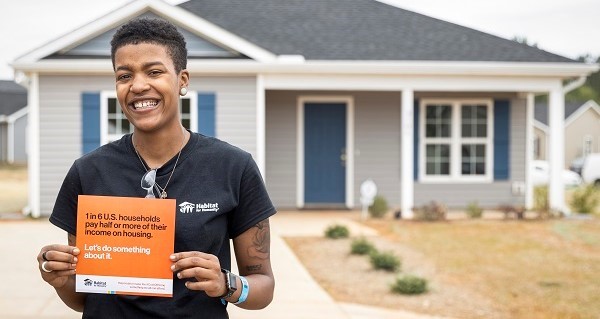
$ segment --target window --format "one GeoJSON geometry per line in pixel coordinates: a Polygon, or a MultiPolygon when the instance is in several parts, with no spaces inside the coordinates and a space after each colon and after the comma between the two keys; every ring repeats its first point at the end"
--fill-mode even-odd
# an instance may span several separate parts
{"type": "Polygon", "coordinates": [[[420,132],[421,150],[420,180],[427,182],[464,181],[486,182],[492,180],[492,173],[493,117],[492,100],[423,100],[421,104],[421,120],[423,124],[420,132]]]}
{"type": "Polygon", "coordinates": [[[583,141],[583,149],[582,153],[583,157],[585,157],[592,153],[593,153],[593,139],[591,135],[585,135],[583,141]]]}
{"type": "MultiPolygon", "coordinates": [[[[101,94],[101,120],[101,145],[120,139],[123,135],[128,134],[133,132],[133,127],[122,112],[119,104],[116,98],[116,92],[112,91],[103,91],[101,94]]],[[[186,96],[181,98],[180,103],[180,115],[182,123],[185,128],[195,132],[198,130],[197,115],[197,94],[194,92],[189,92],[186,96]]]]}

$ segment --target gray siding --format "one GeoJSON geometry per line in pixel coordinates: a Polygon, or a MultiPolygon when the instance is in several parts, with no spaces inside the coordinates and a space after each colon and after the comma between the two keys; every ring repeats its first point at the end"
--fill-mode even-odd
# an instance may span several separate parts
{"type": "Polygon", "coordinates": [[[114,78],[110,76],[42,76],[40,78],[40,210],[42,215],[47,215],[51,213],[58,191],[67,172],[75,159],[81,156],[81,95],[82,91],[95,92],[106,90],[114,90],[114,78]]]}
{"type": "MultiPolygon", "coordinates": [[[[524,204],[524,196],[513,196],[512,191],[512,183],[516,181],[521,182],[525,182],[525,139],[526,101],[523,99],[518,99],[512,96],[511,100],[511,114],[510,119],[511,123],[510,148],[510,175],[508,180],[502,181],[496,181],[488,184],[474,183],[442,184],[420,183],[415,183],[415,206],[419,206],[434,200],[442,203],[448,206],[457,208],[464,207],[470,203],[476,201],[483,207],[495,208],[504,204],[514,205],[519,204],[524,204]]],[[[506,95],[489,95],[486,97],[506,98],[506,95]]],[[[472,96],[483,97],[482,93],[472,96]]]]}
{"type": "Polygon", "coordinates": [[[202,92],[214,92],[216,95],[216,133],[218,138],[243,149],[252,154],[256,160],[256,79],[255,77],[210,77],[194,78],[192,74],[190,89],[202,92]]]}
{"type": "Polygon", "coordinates": [[[0,162],[7,161],[8,157],[8,144],[7,123],[1,123],[0,121],[0,162]]]}
{"type": "Polygon", "coordinates": [[[399,175],[400,169],[399,165],[400,139],[399,133],[400,119],[400,94],[392,92],[335,92],[309,91],[305,92],[291,91],[268,91],[266,95],[266,155],[267,187],[274,204],[279,208],[292,208],[296,206],[296,157],[297,103],[298,97],[302,95],[321,96],[350,96],[354,97],[355,125],[355,165],[354,188],[355,205],[359,206],[359,191],[360,183],[369,178],[373,179],[377,185],[380,194],[386,197],[391,205],[399,205],[399,175]]]}
{"type": "MultiPolygon", "coordinates": [[[[268,91],[266,95],[266,157],[267,187],[275,205],[280,208],[294,208],[296,204],[296,142],[297,100],[300,95],[323,96],[353,96],[355,106],[355,158],[354,185],[355,207],[359,208],[359,191],[360,183],[368,178],[373,179],[377,185],[379,193],[386,198],[390,206],[397,208],[400,204],[400,154],[401,150],[400,127],[400,110],[401,96],[399,92],[329,92],[268,91]]],[[[512,196],[512,181],[524,181],[525,175],[525,100],[516,98],[514,94],[480,93],[417,93],[416,98],[433,97],[463,98],[468,97],[491,98],[507,98],[511,99],[510,174],[509,180],[489,183],[451,183],[445,184],[415,183],[415,205],[421,205],[435,199],[451,207],[465,207],[469,202],[478,201],[481,206],[496,207],[501,204],[522,204],[525,199],[521,196],[512,196]]]]}
{"type": "MultiPolygon", "coordinates": [[[[43,215],[50,214],[63,179],[74,160],[81,156],[81,93],[85,91],[92,92],[99,92],[105,90],[114,90],[114,78],[110,76],[40,76],[40,210],[43,215]]],[[[254,77],[217,77],[195,78],[192,74],[190,90],[214,92],[217,98],[216,105],[216,129],[217,137],[256,155],[256,82],[254,77]]]]}
{"type": "Polygon", "coordinates": [[[26,135],[27,125],[27,120],[28,116],[26,115],[15,121],[14,126],[14,159],[15,163],[27,163],[26,135]]]}
{"type": "Polygon", "coordinates": [[[400,149],[401,144],[400,131],[400,112],[401,97],[399,92],[363,92],[355,95],[355,179],[354,192],[356,207],[360,207],[360,184],[367,179],[371,178],[376,184],[378,189],[378,195],[385,197],[389,206],[400,206],[400,149]]]}
{"type": "Polygon", "coordinates": [[[266,97],[266,183],[269,194],[274,204],[278,208],[296,208],[296,135],[297,127],[296,104],[296,93],[285,91],[267,91],[266,97]]]}

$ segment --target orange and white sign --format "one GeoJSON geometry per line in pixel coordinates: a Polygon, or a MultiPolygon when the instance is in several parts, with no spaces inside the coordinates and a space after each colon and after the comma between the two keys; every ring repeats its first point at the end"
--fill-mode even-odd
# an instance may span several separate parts
{"type": "Polygon", "coordinates": [[[173,274],[170,269],[171,263],[169,257],[174,251],[175,225],[175,209],[176,201],[172,199],[156,199],[121,197],[79,195],[78,200],[76,245],[81,251],[78,260],[76,272],[76,292],[172,297],[173,274]]]}

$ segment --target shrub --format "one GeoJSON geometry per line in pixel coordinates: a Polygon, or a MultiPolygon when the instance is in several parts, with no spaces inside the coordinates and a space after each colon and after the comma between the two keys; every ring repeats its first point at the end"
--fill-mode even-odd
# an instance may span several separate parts
{"type": "Polygon", "coordinates": [[[369,207],[369,214],[374,218],[381,218],[387,213],[388,207],[387,202],[384,197],[377,195],[379,196],[375,196],[373,204],[369,207]]]}
{"type": "Polygon", "coordinates": [[[546,186],[538,186],[534,188],[534,210],[536,211],[540,214],[549,214],[550,210],[548,198],[548,187],[546,186]]]}
{"type": "Polygon", "coordinates": [[[479,206],[477,202],[472,202],[467,206],[466,211],[467,215],[471,218],[481,218],[483,213],[483,209],[479,206]]]}
{"type": "Polygon", "coordinates": [[[333,225],[328,227],[325,231],[325,235],[327,238],[334,239],[345,238],[349,237],[349,231],[347,227],[343,225],[333,225]]]}
{"type": "Polygon", "coordinates": [[[369,254],[376,251],[376,249],[372,243],[365,239],[366,238],[361,237],[361,238],[354,239],[351,244],[351,253],[353,254],[360,255],[364,255],[369,254]]]}
{"type": "Polygon", "coordinates": [[[437,221],[446,219],[447,210],[446,206],[437,202],[433,201],[428,204],[426,204],[416,209],[414,213],[414,219],[424,221],[437,221]]]}
{"type": "Polygon", "coordinates": [[[390,252],[381,252],[373,251],[370,255],[370,261],[372,265],[375,269],[388,271],[392,272],[400,269],[401,263],[399,258],[390,252]]]}
{"type": "Polygon", "coordinates": [[[428,286],[427,280],[416,276],[408,275],[403,275],[405,276],[398,277],[392,285],[391,290],[396,293],[412,295],[419,294],[423,293],[427,291],[427,284],[428,286]]]}
{"type": "Polygon", "coordinates": [[[574,211],[579,213],[590,214],[594,212],[600,201],[600,194],[595,187],[595,186],[590,184],[583,187],[578,187],[573,193],[571,201],[571,206],[574,211]]]}

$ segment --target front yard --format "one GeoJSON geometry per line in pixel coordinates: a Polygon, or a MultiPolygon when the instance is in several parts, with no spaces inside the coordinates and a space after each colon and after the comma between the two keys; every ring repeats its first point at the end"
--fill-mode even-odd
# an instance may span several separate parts
{"type": "Polygon", "coordinates": [[[536,220],[470,220],[466,219],[432,223],[386,219],[381,220],[371,219],[364,224],[379,231],[379,236],[367,238],[381,251],[390,251],[401,258],[403,274],[413,274],[428,279],[429,293],[415,296],[403,296],[390,293],[390,285],[397,274],[373,270],[367,257],[350,255],[350,239],[303,238],[297,237],[285,239],[312,275],[336,300],[459,318],[571,318],[575,319],[598,318],[600,311],[600,218],[582,220],[564,219],[536,220]]]}
{"type": "Polygon", "coordinates": [[[7,213],[20,213],[23,208],[27,205],[28,184],[27,177],[27,166],[16,165],[0,164],[0,213],[4,214],[7,213]]]}

